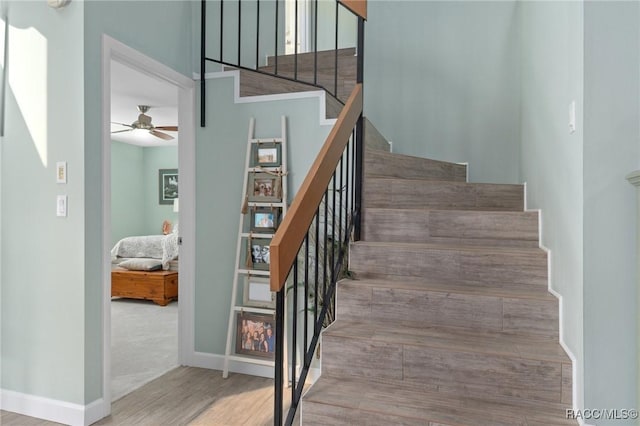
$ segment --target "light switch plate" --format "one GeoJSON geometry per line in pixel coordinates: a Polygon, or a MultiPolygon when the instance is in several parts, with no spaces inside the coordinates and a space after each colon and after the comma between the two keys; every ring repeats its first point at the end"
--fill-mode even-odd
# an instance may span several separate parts
{"type": "Polygon", "coordinates": [[[65,195],[58,195],[57,198],[57,216],[60,217],[66,217],[67,215],[67,196],[65,195]]]}

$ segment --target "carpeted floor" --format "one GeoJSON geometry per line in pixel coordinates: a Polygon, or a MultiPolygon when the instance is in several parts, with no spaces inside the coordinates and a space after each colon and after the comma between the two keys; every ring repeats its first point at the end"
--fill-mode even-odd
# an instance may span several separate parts
{"type": "Polygon", "coordinates": [[[164,308],[150,301],[127,299],[112,299],[111,305],[112,335],[111,353],[112,401],[116,400],[172,369],[178,366],[178,302],[174,301],[164,308]]]}

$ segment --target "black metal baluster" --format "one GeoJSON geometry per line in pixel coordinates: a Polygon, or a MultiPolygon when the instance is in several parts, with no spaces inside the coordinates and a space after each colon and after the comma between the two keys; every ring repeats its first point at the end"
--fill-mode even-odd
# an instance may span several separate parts
{"type": "Polygon", "coordinates": [[[335,47],[334,56],[335,60],[334,69],[334,96],[338,99],[338,57],[339,35],[339,3],[340,2],[336,1],[335,18],[335,47]]]}
{"type": "Polygon", "coordinates": [[[297,329],[298,317],[297,319],[298,309],[298,262],[296,257],[293,266],[293,296],[292,329],[292,359],[291,374],[292,404],[297,402],[295,398],[296,378],[297,350],[297,329]]]}
{"type": "Polygon", "coordinates": [[[201,0],[201,52],[200,75],[200,87],[201,119],[200,123],[201,127],[205,127],[206,121],[206,106],[205,102],[206,100],[205,77],[206,49],[205,51],[206,33],[206,0],[201,0]]]}
{"type": "Polygon", "coordinates": [[[352,189],[351,198],[352,221],[355,219],[353,214],[355,206],[355,161],[356,161],[355,146],[356,134],[355,129],[352,132],[351,143],[350,141],[351,148],[352,160],[353,164],[351,164],[351,181],[352,189]]]}
{"type": "MultiPolygon", "coordinates": [[[[308,349],[308,314],[309,302],[308,304],[309,296],[309,232],[307,231],[304,244],[305,248],[305,260],[304,283],[304,347],[304,354],[308,349]]],[[[311,366],[305,362],[305,368],[311,366]]]]}
{"type": "Polygon", "coordinates": [[[295,6],[294,13],[295,17],[294,30],[294,80],[297,80],[298,70],[298,0],[295,0],[295,6]]]}
{"type": "Polygon", "coordinates": [[[350,225],[350,221],[351,205],[350,200],[351,196],[349,191],[350,187],[349,183],[350,179],[350,171],[352,168],[350,161],[351,139],[347,145],[345,149],[346,155],[346,169],[347,174],[346,178],[345,189],[346,194],[345,195],[345,240],[348,241],[348,236],[350,225]]]}
{"type": "Polygon", "coordinates": [[[336,209],[336,173],[335,169],[332,178],[332,236],[331,259],[331,286],[336,281],[335,270],[336,263],[335,254],[336,246],[335,248],[336,238],[336,225],[335,219],[336,209]]]}
{"type": "Polygon", "coordinates": [[[219,53],[220,57],[220,61],[224,61],[223,54],[223,33],[224,13],[224,0],[220,0],[220,48],[219,53]]]}
{"type": "Polygon", "coordinates": [[[239,67],[241,64],[241,33],[242,35],[241,28],[241,10],[242,0],[238,0],[238,45],[237,52],[238,58],[237,63],[239,67]]]}
{"type": "Polygon", "coordinates": [[[314,13],[314,81],[314,85],[317,85],[317,76],[318,72],[317,68],[317,56],[318,50],[317,46],[318,32],[318,0],[316,0],[314,8],[315,8],[314,13]]]}
{"type": "Polygon", "coordinates": [[[255,65],[255,69],[259,69],[259,45],[260,23],[260,0],[256,0],[256,46],[255,65]]]}
{"type": "Polygon", "coordinates": [[[284,294],[287,289],[284,288],[276,293],[276,302],[275,335],[276,339],[275,348],[275,367],[274,376],[275,380],[274,401],[274,425],[282,426],[283,414],[283,396],[284,344],[284,325],[285,299],[284,294]]]}
{"type": "Polygon", "coordinates": [[[279,11],[279,0],[275,0],[275,63],[274,74],[277,75],[278,73],[278,27],[279,15],[278,17],[279,11]]]}
{"type": "Polygon", "coordinates": [[[328,187],[325,191],[324,199],[325,203],[324,208],[324,250],[323,267],[324,265],[323,272],[323,289],[322,293],[323,297],[323,304],[326,305],[326,298],[325,300],[326,292],[327,270],[327,249],[328,221],[327,217],[328,215],[328,205],[329,201],[328,192],[328,187]]]}
{"type": "Polygon", "coordinates": [[[342,244],[342,240],[343,220],[342,212],[344,207],[343,198],[343,160],[344,152],[341,157],[339,163],[339,192],[340,196],[339,201],[339,236],[338,240],[340,253],[343,249],[342,244]]]}
{"type": "Polygon", "coordinates": [[[315,223],[315,265],[315,269],[314,273],[315,277],[314,300],[314,335],[319,333],[317,326],[317,322],[319,313],[318,309],[319,293],[319,255],[320,233],[320,207],[316,208],[315,223]]]}

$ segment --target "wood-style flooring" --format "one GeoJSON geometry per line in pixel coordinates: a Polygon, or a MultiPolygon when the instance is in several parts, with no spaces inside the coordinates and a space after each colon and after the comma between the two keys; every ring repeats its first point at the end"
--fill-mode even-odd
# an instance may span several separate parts
{"type": "MultiPolygon", "coordinates": [[[[111,415],[95,424],[100,425],[172,426],[187,425],[199,426],[232,425],[273,425],[273,379],[231,373],[228,379],[223,379],[220,371],[191,367],[179,367],[113,403],[111,415]]],[[[59,424],[12,413],[0,411],[0,425],[5,426],[53,426],[59,424]]]]}

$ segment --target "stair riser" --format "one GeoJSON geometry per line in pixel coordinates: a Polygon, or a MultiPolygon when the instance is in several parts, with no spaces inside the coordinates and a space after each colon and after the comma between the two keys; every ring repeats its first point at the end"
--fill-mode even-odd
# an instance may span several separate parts
{"type": "Polygon", "coordinates": [[[412,180],[377,178],[370,178],[365,182],[363,198],[365,207],[394,208],[420,208],[476,210],[522,211],[524,207],[523,188],[519,185],[472,184],[453,182],[435,182],[412,180]]]}
{"type": "Polygon", "coordinates": [[[417,323],[427,326],[442,326],[459,327],[482,331],[518,332],[522,334],[558,338],[558,301],[546,300],[520,299],[492,296],[480,296],[472,294],[461,294],[379,287],[360,286],[356,280],[353,284],[340,283],[337,290],[336,309],[338,318],[349,321],[369,321],[410,326],[417,323]]]}
{"type": "Polygon", "coordinates": [[[348,337],[325,335],[323,339],[323,374],[335,377],[351,376],[372,378],[416,385],[423,383],[437,386],[439,390],[462,392],[469,395],[490,395],[504,397],[513,397],[560,403],[562,399],[562,364],[558,362],[545,361],[470,352],[460,352],[448,349],[406,345],[389,344],[348,337]]]}
{"type": "MultiPolygon", "coordinates": [[[[297,59],[294,54],[278,56],[278,66],[292,65],[297,60],[298,66],[307,67],[312,67],[316,60],[319,66],[324,66],[333,65],[335,61],[335,50],[322,50],[324,51],[312,52],[298,53],[297,59]]],[[[338,49],[338,57],[339,62],[355,58],[355,48],[345,48],[341,49],[338,49]]],[[[269,56],[267,60],[268,66],[275,66],[275,56],[269,56]]]]}
{"type": "MultiPolygon", "coordinates": [[[[355,425],[370,426],[459,426],[458,419],[452,419],[450,424],[446,419],[439,418],[434,420],[428,420],[432,415],[428,409],[418,411],[406,406],[400,400],[395,408],[398,414],[385,414],[378,411],[380,407],[366,407],[362,409],[345,408],[338,405],[327,405],[303,400],[301,420],[305,426],[325,426],[329,425],[336,426],[351,426],[355,425]]],[[[493,417],[491,420],[469,419],[469,424],[476,426],[526,426],[525,423],[514,417],[501,419],[493,417]]]]}
{"type": "Polygon", "coordinates": [[[426,426],[430,426],[429,420],[421,421],[413,418],[409,418],[358,410],[337,406],[314,403],[303,400],[301,412],[301,424],[308,426],[325,426],[329,425],[338,426],[366,425],[371,426],[387,426],[391,425],[406,426],[422,425],[426,426]]]}
{"type": "Polygon", "coordinates": [[[388,177],[409,179],[466,182],[466,166],[450,163],[414,157],[372,151],[368,151],[365,156],[365,176],[388,177]]]}
{"type": "Polygon", "coordinates": [[[496,212],[462,211],[421,210],[403,209],[369,209],[364,210],[364,240],[378,242],[439,243],[455,243],[467,245],[482,245],[528,247],[538,247],[538,217],[536,212],[496,212]]]}
{"type": "Polygon", "coordinates": [[[536,254],[513,252],[492,253],[479,251],[447,249],[429,249],[400,246],[389,246],[358,244],[352,244],[350,248],[349,268],[359,277],[392,276],[402,276],[423,277],[444,282],[475,283],[507,283],[516,285],[532,285],[547,286],[547,272],[546,255],[542,251],[536,254]]]}

